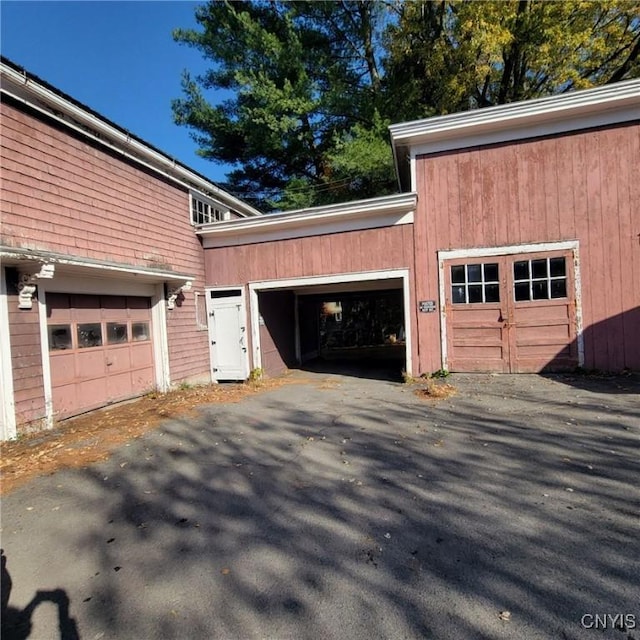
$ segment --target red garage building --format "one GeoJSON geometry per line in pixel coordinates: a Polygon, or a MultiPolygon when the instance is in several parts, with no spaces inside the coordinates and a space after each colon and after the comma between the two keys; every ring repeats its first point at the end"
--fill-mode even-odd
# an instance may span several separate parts
{"type": "Polygon", "coordinates": [[[256,368],[272,375],[319,358],[380,362],[415,375],[436,370],[515,372],[570,370],[578,366],[613,371],[640,368],[640,81],[635,80],[553,97],[395,125],[390,128],[401,190],[398,195],[264,216],[206,179],[5,59],[2,63],[2,225],[0,241],[0,429],[4,437],[156,388],[167,389],[180,380],[243,380],[256,368]]]}
{"type": "MultiPolygon", "coordinates": [[[[436,370],[513,372],[560,371],[582,367],[616,371],[640,368],[640,134],[640,81],[635,80],[596,89],[391,126],[391,134],[403,195],[201,226],[195,232],[203,238],[207,284],[238,295],[240,323],[251,323],[252,355],[239,351],[245,368],[262,367],[273,373],[316,355],[323,345],[315,323],[307,321],[309,304],[373,293],[394,291],[403,316],[404,368],[415,375],[436,370]],[[251,314],[245,321],[244,302],[248,295],[251,314]]],[[[385,344],[384,324],[377,343],[385,344]]],[[[399,334],[390,325],[387,335],[399,334]]]]}

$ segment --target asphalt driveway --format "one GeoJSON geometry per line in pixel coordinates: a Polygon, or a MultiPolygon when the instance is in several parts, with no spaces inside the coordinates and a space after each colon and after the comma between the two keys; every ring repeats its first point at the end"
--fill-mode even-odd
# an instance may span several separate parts
{"type": "Polygon", "coordinates": [[[203,407],[197,418],[175,420],[118,450],[105,464],[37,479],[2,499],[2,543],[12,584],[8,618],[14,620],[29,603],[30,638],[102,639],[331,638],[539,639],[640,638],[640,397],[637,377],[604,379],[527,376],[453,376],[458,395],[436,402],[417,398],[410,387],[392,382],[306,373],[309,383],[288,385],[237,404],[203,407]]]}

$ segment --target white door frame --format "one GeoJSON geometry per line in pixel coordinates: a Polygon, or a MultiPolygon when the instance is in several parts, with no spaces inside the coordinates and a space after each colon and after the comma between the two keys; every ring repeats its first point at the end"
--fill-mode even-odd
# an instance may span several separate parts
{"type": "Polygon", "coordinates": [[[582,310],[580,265],[578,240],[552,242],[464,249],[438,251],[438,268],[440,315],[441,355],[442,369],[447,370],[448,366],[446,309],[445,305],[446,289],[445,272],[445,261],[463,258],[484,258],[488,257],[534,253],[549,251],[572,251],[574,272],[574,289],[576,317],[576,339],[578,351],[578,366],[584,366],[584,344],[582,310]]]}
{"type": "MultiPolygon", "coordinates": [[[[290,279],[258,281],[249,283],[250,307],[252,346],[252,358],[253,368],[258,369],[262,368],[262,363],[260,339],[260,319],[258,293],[265,290],[276,289],[288,289],[314,285],[331,284],[397,279],[402,279],[403,300],[405,331],[405,368],[408,375],[412,375],[412,355],[411,308],[409,278],[410,270],[406,268],[361,272],[355,272],[303,277],[290,279]]],[[[299,349],[299,335],[296,339],[297,352],[299,349]]]]}
{"type": "Polygon", "coordinates": [[[5,268],[0,266],[0,440],[8,440],[17,437],[14,393],[11,348],[9,330],[8,301],[7,293],[5,268]]]}
{"type": "MultiPolygon", "coordinates": [[[[211,334],[211,327],[209,315],[209,308],[211,299],[210,292],[215,291],[238,290],[240,299],[240,314],[246,326],[247,322],[246,303],[246,298],[245,287],[242,285],[231,285],[227,286],[205,287],[205,308],[207,311],[207,333],[209,345],[210,375],[213,383],[218,382],[214,374],[213,357],[213,348],[211,334]]],[[[248,378],[250,373],[249,354],[249,344],[244,352],[243,365],[245,374],[244,379],[248,378]]],[[[248,331],[247,333],[247,344],[248,342],[248,331]]]]}
{"type": "Polygon", "coordinates": [[[54,413],[49,351],[46,306],[46,292],[67,293],[85,295],[111,295],[147,297],[151,299],[152,342],[153,346],[155,374],[155,387],[162,392],[168,391],[171,385],[169,365],[168,340],[166,321],[166,300],[164,292],[164,284],[140,283],[116,279],[67,276],[56,276],[51,281],[38,281],[38,299],[43,379],[43,390],[45,402],[45,426],[51,428],[54,422],[54,413]]]}

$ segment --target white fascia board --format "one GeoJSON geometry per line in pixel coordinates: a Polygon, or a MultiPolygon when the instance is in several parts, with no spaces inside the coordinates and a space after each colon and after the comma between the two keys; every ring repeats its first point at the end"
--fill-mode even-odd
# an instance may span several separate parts
{"type": "Polygon", "coordinates": [[[187,274],[181,274],[171,271],[114,263],[61,255],[44,251],[22,249],[0,246],[0,257],[5,266],[26,266],[34,262],[59,265],[69,267],[71,271],[84,271],[86,275],[116,277],[135,277],[138,281],[155,282],[167,282],[183,283],[195,280],[195,276],[187,274]]]}
{"type": "Polygon", "coordinates": [[[3,63],[0,66],[0,74],[2,78],[2,91],[16,100],[22,102],[90,138],[121,153],[133,161],[139,162],[186,187],[200,189],[204,193],[219,200],[243,216],[261,216],[262,212],[233,196],[172,159],[142,143],[67,100],[62,96],[38,83],[33,79],[3,63]],[[96,136],[56,115],[42,110],[42,105],[71,118],[76,122],[100,134],[96,136]]]}
{"type": "MultiPolygon", "coordinates": [[[[513,103],[409,122],[389,126],[393,145],[414,145],[438,138],[468,135],[478,131],[497,130],[505,130],[525,124],[529,126],[551,120],[579,118],[596,113],[609,112],[615,121],[624,121],[631,116],[630,107],[640,107],[640,80],[632,80],[601,87],[538,99],[513,103]]],[[[637,110],[634,118],[638,118],[637,110]]]]}
{"type": "Polygon", "coordinates": [[[414,193],[409,193],[339,204],[265,215],[258,218],[233,220],[213,223],[196,228],[196,233],[202,237],[204,248],[227,246],[282,239],[317,235],[412,223],[418,196],[414,193]]]}

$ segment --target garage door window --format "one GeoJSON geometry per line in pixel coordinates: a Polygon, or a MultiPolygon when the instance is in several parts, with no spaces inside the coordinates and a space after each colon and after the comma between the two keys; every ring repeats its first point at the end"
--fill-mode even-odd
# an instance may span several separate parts
{"type": "Polygon", "coordinates": [[[58,325],[48,325],[49,337],[49,351],[72,349],[72,343],[71,326],[58,324],[58,325]]]}
{"type": "Polygon", "coordinates": [[[487,263],[483,264],[451,265],[452,301],[455,304],[484,303],[500,302],[499,290],[499,268],[497,263],[487,263]]]}
{"type": "Polygon", "coordinates": [[[78,324],[77,328],[78,340],[78,348],[88,348],[102,346],[102,328],[100,323],[86,323],[84,324],[78,324]]]}
{"type": "Polygon", "coordinates": [[[132,325],[132,341],[145,341],[150,339],[149,323],[145,322],[133,322],[132,325]]]}
{"type": "Polygon", "coordinates": [[[113,344],[126,343],[128,340],[127,323],[108,322],[107,325],[107,344],[113,344]]]}
{"type": "Polygon", "coordinates": [[[556,257],[517,261],[513,263],[514,284],[514,301],[547,300],[567,297],[567,287],[566,262],[564,257],[556,257]]]}

